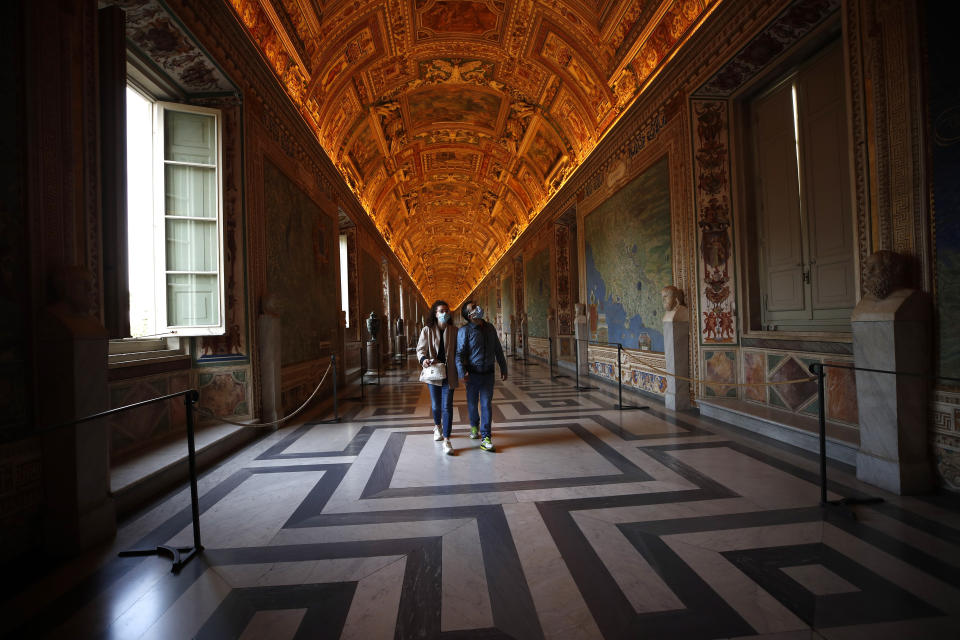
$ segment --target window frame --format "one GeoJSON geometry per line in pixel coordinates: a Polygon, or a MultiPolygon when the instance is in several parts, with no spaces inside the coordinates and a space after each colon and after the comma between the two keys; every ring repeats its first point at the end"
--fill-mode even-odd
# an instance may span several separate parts
{"type": "MultiPolygon", "coordinates": [[[[732,124],[738,132],[731,138],[734,143],[732,159],[735,177],[734,195],[738,221],[744,231],[738,245],[742,283],[738,296],[743,310],[743,337],[751,339],[794,340],[809,340],[848,343],[852,340],[850,314],[859,300],[859,258],[852,159],[854,143],[850,119],[850,72],[844,64],[844,101],[847,121],[846,140],[848,173],[850,248],[853,265],[853,305],[837,317],[838,310],[821,310],[820,316],[807,321],[797,322],[790,318],[778,318],[765,324],[764,293],[764,278],[760,271],[763,262],[760,227],[762,223],[757,196],[758,177],[755,124],[752,117],[754,104],[786,84],[795,82],[802,70],[812,64],[832,45],[843,47],[845,40],[838,20],[825,23],[788,54],[785,61],[777,65],[773,71],[757,79],[733,95],[732,124]]],[[[801,180],[801,197],[806,199],[807,195],[801,180]]],[[[805,255],[810,238],[803,237],[805,255]]],[[[809,220],[804,220],[804,234],[809,230],[809,220]]],[[[800,174],[804,171],[801,161],[800,174]]]]}

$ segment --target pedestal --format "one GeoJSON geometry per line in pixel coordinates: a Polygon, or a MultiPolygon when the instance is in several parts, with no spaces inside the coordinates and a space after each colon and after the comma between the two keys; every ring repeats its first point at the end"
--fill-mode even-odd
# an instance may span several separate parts
{"type": "Polygon", "coordinates": [[[588,342],[589,336],[587,319],[585,315],[577,315],[575,321],[575,349],[577,350],[576,357],[579,363],[579,370],[578,375],[585,379],[589,376],[588,357],[588,342]]]}
{"type": "MultiPolygon", "coordinates": [[[[681,305],[664,314],[663,321],[663,330],[665,350],[666,370],[672,374],[689,378],[689,312],[687,307],[681,305]]],[[[672,376],[667,376],[667,390],[665,394],[665,405],[668,410],[682,410],[691,408],[689,381],[680,380],[672,376]]]]}
{"type": "MultiPolygon", "coordinates": [[[[856,380],[859,417],[860,449],[857,455],[857,479],[901,495],[928,491],[933,485],[933,475],[929,459],[926,427],[929,378],[914,376],[903,376],[857,371],[856,380]]],[[[867,296],[857,305],[852,317],[855,364],[859,367],[927,374],[930,369],[931,330],[930,302],[922,292],[901,288],[882,300],[867,296]]]]}
{"type": "Polygon", "coordinates": [[[407,354],[406,349],[406,336],[402,335],[398,335],[395,339],[395,353],[401,358],[405,359],[407,354]]]}
{"type": "Polygon", "coordinates": [[[282,341],[281,324],[281,317],[269,314],[261,314],[258,319],[258,338],[259,344],[262,421],[268,422],[281,418],[281,350],[282,341]]]}
{"type": "Polygon", "coordinates": [[[366,344],[366,356],[367,370],[379,372],[382,365],[380,358],[380,343],[376,341],[368,341],[366,344]]]}
{"type": "MultiPolygon", "coordinates": [[[[45,553],[55,557],[70,556],[112,538],[116,531],[114,502],[110,492],[110,424],[107,418],[75,425],[67,426],[43,436],[45,553]]],[[[42,401],[38,408],[38,423],[43,426],[52,426],[109,409],[107,356],[108,340],[106,330],[92,317],[46,313],[38,341],[42,401]]]]}

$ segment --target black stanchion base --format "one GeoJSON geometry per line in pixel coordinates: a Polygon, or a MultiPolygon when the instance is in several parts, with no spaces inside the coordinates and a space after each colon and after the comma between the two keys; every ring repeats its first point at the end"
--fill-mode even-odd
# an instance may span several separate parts
{"type": "Polygon", "coordinates": [[[869,497],[865,498],[844,498],[836,500],[830,500],[820,503],[821,508],[830,513],[837,513],[845,517],[853,520],[857,520],[856,514],[853,509],[854,506],[877,504],[884,502],[884,499],[877,497],[869,497]]]}
{"type": "Polygon", "coordinates": [[[598,388],[596,387],[585,386],[577,385],[579,386],[574,386],[574,389],[578,391],[589,391],[598,390],[598,388]]]}
{"type": "Polygon", "coordinates": [[[172,561],[171,573],[177,573],[192,559],[203,551],[203,547],[175,547],[168,545],[160,545],[153,549],[128,550],[119,552],[118,557],[168,556],[172,561]]]}
{"type": "Polygon", "coordinates": [[[569,380],[570,376],[562,374],[556,374],[551,376],[552,379],[556,379],[565,378],[569,380]]]}
{"type": "Polygon", "coordinates": [[[649,409],[649,406],[638,406],[628,405],[614,404],[614,408],[622,411],[625,410],[644,410],[649,409]]]}
{"type": "Polygon", "coordinates": [[[323,424],[340,423],[341,421],[341,417],[333,417],[325,420],[317,421],[316,424],[323,424]]]}

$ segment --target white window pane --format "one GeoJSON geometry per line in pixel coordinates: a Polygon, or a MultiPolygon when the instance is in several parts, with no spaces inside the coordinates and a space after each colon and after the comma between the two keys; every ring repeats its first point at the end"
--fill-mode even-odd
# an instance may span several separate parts
{"type": "Polygon", "coordinates": [[[217,271],[218,261],[216,221],[167,219],[166,224],[166,271],[217,271]]]}
{"type": "Polygon", "coordinates": [[[203,168],[175,165],[165,165],[165,205],[166,215],[177,216],[216,218],[217,214],[217,195],[216,172],[214,168],[203,168]]]}
{"type": "Polygon", "coordinates": [[[174,161],[207,164],[216,164],[216,119],[211,115],[175,111],[167,110],[164,116],[164,159],[174,161]]]}
{"type": "Polygon", "coordinates": [[[170,327],[184,326],[219,325],[219,315],[218,304],[219,296],[218,275],[167,274],[167,322],[170,327]]]}

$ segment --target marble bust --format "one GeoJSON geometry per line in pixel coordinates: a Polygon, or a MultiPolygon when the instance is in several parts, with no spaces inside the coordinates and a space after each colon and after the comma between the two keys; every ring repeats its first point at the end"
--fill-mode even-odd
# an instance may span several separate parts
{"type": "Polygon", "coordinates": [[[661,295],[665,313],[662,321],[687,320],[687,308],[685,305],[685,299],[683,291],[674,285],[666,285],[661,291],[661,295]]]}
{"type": "Polygon", "coordinates": [[[905,269],[903,258],[898,254],[889,250],[879,250],[868,256],[864,263],[863,282],[864,291],[878,300],[886,299],[893,291],[903,286],[904,281],[905,269]]]}

